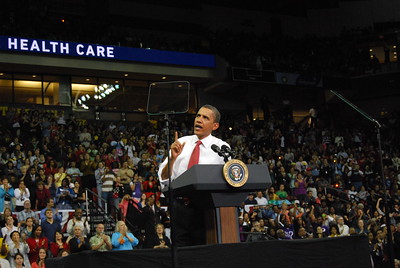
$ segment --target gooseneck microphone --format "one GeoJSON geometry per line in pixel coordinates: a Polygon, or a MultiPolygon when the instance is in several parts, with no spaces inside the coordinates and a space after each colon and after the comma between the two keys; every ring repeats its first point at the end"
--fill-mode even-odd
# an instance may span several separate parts
{"type": "Polygon", "coordinates": [[[227,154],[232,158],[236,158],[236,154],[235,151],[231,150],[227,145],[222,145],[221,147],[221,151],[226,154],[227,154]]]}
{"type": "MultiPolygon", "coordinates": [[[[228,154],[222,150],[221,149],[218,145],[214,144],[212,144],[211,147],[212,150],[220,156],[223,157],[225,162],[229,161],[228,160],[229,154],[228,154]]],[[[222,145],[225,146],[227,145],[222,145]]]]}

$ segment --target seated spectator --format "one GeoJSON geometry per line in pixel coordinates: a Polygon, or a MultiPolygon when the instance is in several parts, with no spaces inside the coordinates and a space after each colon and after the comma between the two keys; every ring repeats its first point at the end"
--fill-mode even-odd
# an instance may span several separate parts
{"type": "Polygon", "coordinates": [[[245,199],[244,204],[247,205],[257,205],[257,202],[254,197],[254,194],[250,193],[252,194],[249,194],[247,198],[245,199]]]}
{"type": "Polygon", "coordinates": [[[42,228],[39,224],[39,226],[36,226],[35,230],[32,233],[31,237],[29,237],[26,241],[29,247],[29,260],[31,263],[37,261],[39,257],[39,251],[42,247],[43,248],[47,251],[49,247],[49,240],[45,237],[43,235],[42,228]]]}
{"type": "Polygon", "coordinates": [[[29,200],[30,196],[30,193],[28,187],[27,189],[23,180],[22,179],[19,183],[18,188],[15,189],[14,192],[15,197],[16,201],[16,206],[15,211],[19,212],[23,210],[24,208],[24,202],[25,200],[29,200]]]}
{"type": "Polygon", "coordinates": [[[297,237],[294,238],[297,239],[307,239],[309,238],[307,234],[306,229],[304,227],[300,227],[298,231],[297,237]]]}
{"type": "Polygon", "coordinates": [[[54,239],[56,231],[57,231],[61,232],[61,228],[60,221],[56,218],[54,218],[52,209],[48,208],[50,209],[46,209],[45,214],[46,218],[42,221],[41,226],[42,226],[43,234],[50,242],[54,242],[54,239]]]}
{"type": "Polygon", "coordinates": [[[40,218],[41,222],[47,219],[45,213],[47,209],[51,209],[53,214],[53,217],[54,219],[59,221],[60,223],[62,220],[62,219],[58,212],[58,211],[59,210],[54,208],[55,202],[54,204],[54,199],[51,198],[46,200],[46,207],[41,210],[40,213],[40,218]]]}
{"type": "Polygon", "coordinates": [[[83,209],[85,204],[86,198],[86,193],[84,189],[81,186],[79,182],[80,181],[75,181],[73,190],[75,194],[75,196],[73,199],[73,207],[75,208],[79,208],[83,209]]]}
{"type": "Polygon", "coordinates": [[[337,225],[331,225],[330,229],[330,233],[329,237],[338,237],[340,236],[339,231],[337,225]]]}
{"type": "Polygon", "coordinates": [[[104,225],[100,223],[96,226],[96,234],[90,238],[89,243],[90,241],[91,248],[92,250],[99,251],[107,251],[112,249],[111,239],[109,235],[104,234],[104,225]]]}
{"type": "Polygon", "coordinates": [[[57,189],[56,196],[56,208],[61,209],[72,209],[72,205],[73,199],[76,196],[74,192],[70,187],[69,189],[69,180],[66,178],[62,180],[62,185],[57,189]]]}
{"type": "Polygon", "coordinates": [[[60,167],[58,170],[58,172],[54,174],[54,179],[55,185],[57,188],[61,186],[62,182],[62,180],[66,178],[67,174],[64,171],[64,167],[60,167]]]}
{"type": "Polygon", "coordinates": [[[146,179],[143,183],[143,191],[146,195],[147,198],[153,195],[155,196],[155,197],[157,201],[159,197],[160,187],[158,181],[156,180],[154,175],[149,175],[147,181],[146,179]]]}
{"type": "Polygon", "coordinates": [[[138,202],[140,202],[140,199],[142,195],[143,189],[142,179],[136,172],[134,175],[132,185],[131,183],[132,197],[138,202]]]}
{"type": "Polygon", "coordinates": [[[325,238],[326,236],[326,235],[321,226],[319,226],[315,229],[314,236],[312,237],[317,238],[325,238]]]}
{"type": "Polygon", "coordinates": [[[50,243],[50,250],[52,254],[53,257],[57,257],[61,251],[68,250],[69,250],[69,244],[64,241],[64,237],[62,233],[58,231],[56,231],[54,240],[55,241],[50,243]]]}
{"type": "Polygon", "coordinates": [[[69,245],[71,253],[76,253],[81,252],[87,250],[91,250],[90,244],[88,238],[83,236],[83,234],[81,226],[77,226],[79,225],[75,226],[74,225],[73,231],[74,237],[69,240],[69,245]]]}
{"type": "Polygon", "coordinates": [[[71,161],[70,163],[70,167],[68,169],[67,167],[66,174],[68,175],[73,179],[71,180],[76,181],[79,177],[79,180],[81,175],[82,177],[82,174],[80,170],[76,167],[76,163],[75,161],[71,161]]]}
{"type": "Polygon", "coordinates": [[[349,234],[349,225],[348,227],[345,223],[344,225],[344,218],[340,216],[339,215],[336,219],[336,220],[338,227],[340,236],[348,236],[349,234]]]}
{"type": "MultiPolygon", "coordinates": [[[[18,252],[18,253],[15,254],[14,257],[10,257],[10,266],[14,268],[26,268],[26,266],[24,264],[26,259],[27,261],[28,257],[24,258],[23,254],[22,254],[18,252]]],[[[27,266],[30,267],[30,266],[31,265],[27,266]]]]}
{"type": "Polygon", "coordinates": [[[25,240],[30,237],[31,237],[32,233],[35,228],[34,221],[34,219],[30,217],[28,217],[25,222],[25,226],[22,226],[20,231],[21,237],[24,241],[25,240]]]}
{"type": "Polygon", "coordinates": [[[167,248],[171,247],[171,243],[169,238],[165,235],[165,229],[163,224],[157,224],[155,228],[155,233],[156,235],[149,237],[146,236],[146,239],[145,244],[146,244],[148,248],[167,248]]]}
{"type": "MultiPolygon", "coordinates": [[[[54,176],[58,171],[58,166],[55,160],[54,159],[50,159],[48,166],[45,169],[45,173],[47,176],[51,174],[52,175],[54,176]]],[[[57,179],[55,178],[54,178],[55,180],[57,179]]],[[[62,173],[64,173],[63,171],[62,173]]]]}
{"type": "Polygon", "coordinates": [[[7,177],[4,177],[2,180],[2,184],[0,187],[0,211],[4,211],[5,208],[9,208],[13,211],[14,207],[13,209],[12,199],[14,196],[14,190],[11,185],[10,185],[7,177]]]}
{"type": "Polygon", "coordinates": [[[51,198],[55,198],[56,196],[57,189],[55,185],[53,175],[49,175],[48,174],[47,179],[45,182],[45,188],[49,190],[51,198]]]}
{"type": "Polygon", "coordinates": [[[307,194],[305,198],[304,197],[304,202],[307,202],[305,203],[314,205],[316,202],[316,200],[314,196],[313,197],[313,192],[311,191],[307,191],[307,194]]]}
{"type": "Polygon", "coordinates": [[[145,192],[144,194],[143,192],[138,203],[139,208],[141,209],[145,207],[146,205],[146,200],[147,200],[145,192]]]}
{"type": "Polygon", "coordinates": [[[9,208],[5,208],[3,214],[1,215],[0,224],[0,228],[5,227],[6,223],[6,220],[8,216],[12,216],[14,219],[14,225],[18,227],[21,225],[18,222],[17,216],[13,214],[12,213],[11,209],[9,208]]]}
{"type": "Polygon", "coordinates": [[[126,224],[122,221],[118,221],[116,225],[115,233],[113,233],[112,238],[113,251],[114,250],[132,250],[139,242],[137,238],[130,232],[128,230],[126,224]]]}
{"type": "Polygon", "coordinates": [[[255,198],[256,201],[259,206],[266,206],[268,204],[268,200],[264,197],[262,191],[257,191],[257,196],[255,198]]]}
{"type": "Polygon", "coordinates": [[[40,248],[39,250],[38,259],[34,262],[32,262],[32,268],[45,268],[45,261],[47,257],[47,250],[43,248],[40,248]]]}
{"type": "Polygon", "coordinates": [[[80,226],[81,228],[81,232],[83,237],[87,237],[87,236],[90,232],[90,228],[89,223],[87,217],[83,217],[83,210],[80,208],[76,208],[75,211],[73,218],[68,221],[67,226],[67,232],[69,236],[69,240],[70,239],[74,236],[74,230],[75,226],[80,226]]]}
{"type": "Polygon", "coordinates": [[[29,199],[24,201],[24,210],[18,212],[18,219],[19,223],[21,226],[25,226],[26,220],[26,219],[30,217],[30,218],[34,219],[34,224],[39,224],[39,219],[38,214],[31,210],[31,203],[29,199]]]}
{"type": "Polygon", "coordinates": [[[6,221],[5,228],[4,226],[1,230],[3,239],[4,238],[5,238],[7,243],[9,244],[11,241],[11,234],[15,231],[19,232],[19,228],[15,226],[14,225],[14,219],[12,216],[8,216],[6,217],[6,221]]]}
{"type": "Polygon", "coordinates": [[[276,193],[280,199],[287,199],[288,195],[288,194],[285,190],[285,186],[284,184],[280,184],[279,189],[276,193]]]}
{"type": "Polygon", "coordinates": [[[45,208],[46,206],[46,200],[50,199],[51,197],[50,191],[46,188],[44,183],[40,181],[40,182],[37,183],[37,187],[35,195],[36,195],[36,200],[35,209],[37,210],[41,210],[45,208]]]}
{"type": "Polygon", "coordinates": [[[122,166],[119,170],[117,176],[120,177],[120,180],[122,184],[123,184],[126,190],[126,192],[132,192],[132,180],[134,176],[134,171],[128,167],[128,164],[125,160],[122,164],[122,166]]]}
{"type": "Polygon", "coordinates": [[[20,235],[18,231],[13,231],[11,234],[11,240],[12,241],[8,242],[9,248],[9,258],[11,267],[17,267],[15,262],[14,261],[17,254],[21,254],[23,257],[23,266],[26,268],[26,267],[30,268],[31,267],[28,256],[29,251],[29,247],[26,242],[20,240],[20,235]]]}

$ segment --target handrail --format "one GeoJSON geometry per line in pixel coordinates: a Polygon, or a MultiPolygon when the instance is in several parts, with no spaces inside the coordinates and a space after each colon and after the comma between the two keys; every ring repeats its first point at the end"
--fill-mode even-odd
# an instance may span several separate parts
{"type": "Polygon", "coordinates": [[[89,210],[88,203],[89,205],[88,192],[89,192],[93,195],[97,197],[99,199],[105,204],[104,209],[105,213],[108,214],[108,207],[107,200],[106,200],[100,196],[96,193],[87,188],[85,188],[86,209],[87,211],[89,210]]]}

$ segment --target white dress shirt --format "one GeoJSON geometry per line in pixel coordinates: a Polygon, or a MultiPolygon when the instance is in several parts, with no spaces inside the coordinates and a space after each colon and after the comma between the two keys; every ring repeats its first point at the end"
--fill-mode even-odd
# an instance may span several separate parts
{"type": "MultiPolygon", "coordinates": [[[[190,136],[185,136],[178,139],[181,144],[185,143],[185,144],[181,153],[177,158],[172,169],[171,180],[174,180],[187,170],[188,164],[192,153],[197,141],[199,140],[195,134],[190,136]]],[[[210,135],[201,140],[200,151],[199,164],[225,164],[223,157],[220,156],[211,149],[211,145],[215,144],[220,147],[223,145],[229,146],[228,144],[220,139],[210,135]]],[[[167,164],[167,160],[166,158],[160,166],[158,174],[160,182],[162,189],[168,185],[168,180],[161,180],[161,174],[163,169],[167,164]]]]}

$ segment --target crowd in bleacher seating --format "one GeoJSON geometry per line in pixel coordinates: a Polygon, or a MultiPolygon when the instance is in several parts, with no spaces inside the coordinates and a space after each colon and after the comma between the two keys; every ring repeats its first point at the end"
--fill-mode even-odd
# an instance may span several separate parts
{"type": "MultiPolygon", "coordinates": [[[[169,241],[163,232],[162,223],[168,226],[168,213],[160,207],[166,205],[165,197],[161,194],[157,174],[158,167],[165,157],[166,149],[163,120],[133,123],[100,121],[79,123],[72,115],[68,120],[61,114],[38,110],[20,111],[9,109],[8,113],[0,119],[0,172],[3,179],[0,188],[0,204],[4,211],[0,225],[10,261],[15,257],[15,244],[25,250],[30,261],[37,262],[40,246],[36,242],[42,240],[48,256],[55,256],[67,252],[77,252],[88,249],[108,250],[117,248],[150,247],[168,247],[169,241]],[[104,235],[104,226],[97,226],[95,235],[91,237],[87,219],[81,215],[86,199],[84,188],[88,188],[103,198],[113,210],[119,212],[116,234],[111,237],[104,235]],[[67,227],[64,231],[58,210],[75,209],[75,215],[65,223],[67,227]],[[137,210],[143,212],[142,222],[137,222],[137,210]],[[134,230],[130,235],[125,225],[134,230]],[[20,237],[12,236],[16,230],[20,237]]],[[[396,259],[400,250],[400,184],[398,147],[395,142],[399,129],[394,116],[385,122],[384,156],[383,160],[390,218],[390,222],[386,222],[378,153],[373,129],[321,129],[308,126],[286,125],[280,120],[242,122],[225,117],[224,121],[216,134],[228,142],[242,160],[249,165],[262,163],[268,167],[272,181],[271,187],[250,194],[239,207],[239,222],[242,242],[269,239],[304,239],[362,234],[369,235],[371,255],[377,267],[387,261],[387,228],[392,228],[396,259]]],[[[171,133],[178,130],[180,136],[190,134],[192,130],[190,120],[182,117],[172,121],[171,133]]],[[[104,206],[104,202],[93,200],[100,207],[104,206]]]]}

